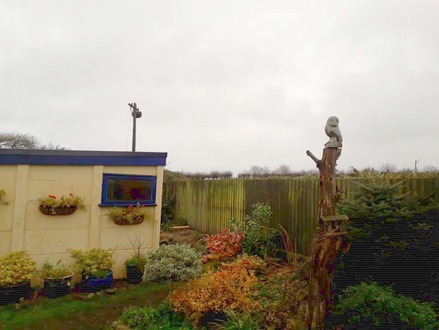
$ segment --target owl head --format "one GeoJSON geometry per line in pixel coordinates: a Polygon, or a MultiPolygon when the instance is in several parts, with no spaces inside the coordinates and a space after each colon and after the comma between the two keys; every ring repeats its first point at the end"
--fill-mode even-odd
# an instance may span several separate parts
{"type": "Polygon", "coordinates": [[[339,122],[338,118],[336,116],[332,116],[330,117],[329,117],[327,121],[327,125],[329,125],[333,127],[334,127],[338,126],[339,122]]]}

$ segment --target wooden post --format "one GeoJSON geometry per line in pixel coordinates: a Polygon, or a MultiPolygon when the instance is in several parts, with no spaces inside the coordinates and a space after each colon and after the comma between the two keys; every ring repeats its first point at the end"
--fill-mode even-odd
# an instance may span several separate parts
{"type": "Polygon", "coordinates": [[[307,314],[307,324],[309,329],[324,329],[324,322],[326,315],[328,306],[332,301],[331,287],[333,264],[334,260],[340,249],[342,241],[341,222],[347,220],[346,216],[336,216],[336,209],[339,198],[339,192],[336,183],[336,162],[341,154],[342,140],[341,133],[338,127],[338,119],[335,117],[330,117],[327,122],[325,129],[326,133],[330,138],[323,151],[322,160],[317,159],[309,150],[307,153],[315,162],[320,172],[320,197],[318,215],[318,231],[314,240],[310,268],[307,314]]]}

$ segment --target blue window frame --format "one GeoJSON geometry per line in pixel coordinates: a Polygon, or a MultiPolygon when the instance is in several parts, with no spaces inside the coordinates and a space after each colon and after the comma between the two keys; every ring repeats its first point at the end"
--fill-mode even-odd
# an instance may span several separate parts
{"type": "Polygon", "coordinates": [[[101,206],[126,206],[139,203],[142,205],[147,205],[156,206],[156,188],[157,176],[132,175],[112,174],[105,173],[103,176],[101,206]]]}

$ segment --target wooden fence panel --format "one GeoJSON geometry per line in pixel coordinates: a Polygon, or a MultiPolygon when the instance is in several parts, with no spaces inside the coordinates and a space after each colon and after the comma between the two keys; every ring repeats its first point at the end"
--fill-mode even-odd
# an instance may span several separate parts
{"type": "MultiPolygon", "coordinates": [[[[317,215],[319,200],[319,180],[315,177],[306,178],[249,179],[203,180],[174,181],[164,185],[165,198],[174,197],[176,202],[174,215],[175,219],[186,220],[190,226],[207,233],[218,233],[222,228],[227,228],[231,219],[242,221],[245,215],[251,213],[251,205],[258,202],[268,203],[273,211],[272,228],[279,229],[279,223],[289,232],[292,242],[296,241],[300,252],[306,252],[314,235],[317,224],[317,215]]],[[[434,177],[402,178],[394,178],[389,181],[393,183],[404,181],[400,189],[402,193],[409,192],[418,200],[431,195],[435,201],[439,203],[439,176],[434,177]]],[[[343,197],[349,195],[359,187],[356,183],[370,183],[375,179],[369,178],[339,178],[337,183],[343,197]]]]}

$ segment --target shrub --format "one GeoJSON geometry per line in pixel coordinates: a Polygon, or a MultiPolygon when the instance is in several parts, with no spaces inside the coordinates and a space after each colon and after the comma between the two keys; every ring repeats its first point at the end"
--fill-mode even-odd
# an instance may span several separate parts
{"type": "Polygon", "coordinates": [[[343,214],[345,214],[351,218],[360,218],[375,219],[379,217],[391,217],[411,214],[410,205],[407,194],[401,194],[400,191],[401,182],[395,184],[391,184],[387,181],[380,180],[382,181],[373,182],[368,184],[356,183],[358,186],[358,190],[353,193],[350,198],[344,199],[339,203],[339,211],[343,214]]]}
{"type": "Polygon", "coordinates": [[[353,323],[365,322],[364,319],[372,321],[376,326],[387,320],[383,320],[383,316],[392,315],[396,315],[400,321],[405,322],[408,326],[426,329],[437,329],[439,325],[433,304],[429,303],[421,303],[416,301],[409,297],[395,294],[391,287],[381,286],[375,283],[366,283],[362,282],[360,285],[347,287],[339,298],[340,302],[336,305],[334,310],[336,314],[340,314],[350,313],[352,316],[347,320],[353,323]]]}
{"type": "Polygon", "coordinates": [[[251,314],[247,312],[239,313],[233,310],[225,311],[226,321],[219,323],[217,323],[218,329],[233,330],[257,330],[261,329],[258,322],[251,314]]]}
{"type": "Polygon", "coordinates": [[[144,281],[156,282],[171,281],[186,281],[200,276],[203,271],[201,260],[201,253],[198,252],[188,244],[177,244],[173,245],[161,245],[156,251],[148,253],[147,260],[144,271],[144,281]]]}
{"type": "Polygon", "coordinates": [[[131,306],[125,309],[119,318],[119,321],[132,329],[139,329],[149,330],[166,329],[171,330],[176,329],[187,330],[192,329],[189,324],[186,323],[181,315],[176,313],[171,310],[169,305],[163,303],[155,308],[148,308],[131,306]]]}
{"type": "Polygon", "coordinates": [[[26,252],[22,251],[16,251],[0,257],[0,286],[5,287],[9,287],[29,283],[32,277],[32,273],[36,271],[36,264],[29,256],[26,252]]]}
{"type": "Polygon", "coordinates": [[[70,251],[72,259],[75,259],[75,265],[81,273],[87,277],[89,276],[104,277],[108,275],[107,271],[111,270],[113,263],[114,265],[113,252],[111,251],[107,251],[103,249],[99,248],[93,248],[87,251],[77,250],[72,250],[70,251]]]}
{"type": "Polygon", "coordinates": [[[229,229],[224,229],[220,234],[214,235],[209,235],[207,238],[206,247],[211,253],[216,254],[219,258],[228,257],[233,257],[240,253],[242,250],[241,242],[244,236],[244,233],[234,233],[228,230],[229,229]]]}
{"type": "Polygon", "coordinates": [[[260,325],[273,326],[277,329],[303,329],[306,327],[304,322],[305,318],[306,304],[308,292],[308,284],[303,278],[305,269],[289,268],[281,269],[276,272],[270,272],[265,281],[258,282],[255,286],[251,297],[258,302],[258,308],[253,312],[260,316],[260,325]]]}
{"type": "Polygon", "coordinates": [[[268,228],[272,213],[270,206],[263,203],[257,203],[252,205],[252,213],[244,218],[244,225],[240,228],[245,234],[245,235],[242,241],[242,248],[244,252],[250,255],[257,255],[261,257],[268,256],[274,256],[276,252],[276,246],[273,240],[276,233],[271,229],[268,228]]]}
{"type": "Polygon", "coordinates": [[[253,271],[258,272],[256,271],[261,271],[267,267],[267,266],[266,262],[259,257],[257,256],[248,256],[246,253],[238,258],[233,262],[229,263],[223,263],[221,266],[222,269],[228,269],[230,270],[236,268],[245,269],[248,271],[252,270],[253,271]]]}
{"type": "Polygon", "coordinates": [[[197,324],[204,313],[213,312],[220,312],[228,310],[232,310],[240,312],[246,312],[252,310],[256,303],[250,298],[251,289],[252,285],[258,281],[253,271],[249,271],[242,268],[235,267],[231,269],[226,269],[216,272],[211,272],[198,279],[190,281],[187,287],[175,290],[170,296],[170,300],[173,307],[174,311],[183,313],[188,317],[196,324],[197,324]]]}

